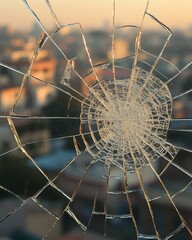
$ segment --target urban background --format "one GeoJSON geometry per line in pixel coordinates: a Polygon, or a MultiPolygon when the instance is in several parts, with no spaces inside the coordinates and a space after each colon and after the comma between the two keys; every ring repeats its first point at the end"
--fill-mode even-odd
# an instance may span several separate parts
{"type": "MultiPolygon", "coordinates": [[[[70,96],[52,86],[58,86],[66,91],[67,86],[60,84],[67,62],[52,43],[48,41],[39,54],[31,69],[31,75],[45,82],[41,82],[29,77],[15,109],[17,115],[38,116],[43,118],[28,118],[14,119],[14,123],[21,142],[36,162],[50,178],[56,176],[66,162],[76,155],[73,139],[64,137],[79,132],[79,120],[66,120],[54,118],[58,116],[63,117],[68,115],[79,116],[81,105],[77,102],[70,101],[70,96]]],[[[37,207],[32,201],[20,210],[16,211],[10,218],[5,219],[8,215],[20,206],[22,199],[26,199],[34,194],[46,184],[46,180],[20,150],[11,131],[6,118],[0,117],[0,186],[0,218],[4,220],[0,226],[0,239],[40,239],[53,224],[53,218],[46,215],[42,208],[37,207]]],[[[27,71],[41,32],[38,26],[35,24],[27,31],[12,30],[10,26],[0,26],[0,61],[11,68],[0,66],[0,116],[8,116],[21,89],[22,75],[12,69],[16,69],[23,73],[27,71]]],[[[54,37],[55,42],[70,59],[75,58],[75,69],[84,77],[88,86],[96,80],[89,74],[90,68],[82,38],[78,26],[59,31],[54,37]]],[[[178,171],[173,167],[169,167],[163,179],[170,193],[174,194],[188,184],[187,188],[174,200],[188,223],[192,228],[192,207],[191,203],[192,191],[191,183],[188,176],[178,171]]],[[[87,223],[93,206],[94,193],[105,187],[99,176],[102,172],[100,164],[90,171],[83,183],[73,207],[78,217],[87,223]]],[[[163,57],[167,59],[179,69],[181,69],[192,60],[192,31],[189,27],[186,31],[175,30],[172,43],[167,47],[163,57]]],[[[111,58],[111,32],[105,22],[102,29],[90,29],[86,31],[85,35],[89,49],[95,65],[102,63],[109,62],[111,58]]],[[[165,197],[153,202],[153,208],[160,233],[165,236],[178,227],[178,218],[172,210],[170,202],[165,197]]],[[[79,157],[78,161],[59,177],[56,185],[69,195],[73,193],[81,178],[85,163],[90,161],[89,153],[85,153],[79,157]]],[[[68,214],[64,214],[54,229],[50,239],[60,240],[65,239],[79,239],[79,225],[68,214]]],[[[119,31],[115,40],[115,59],[122,59],[134,53],[136,31],[132,30],[119,31]]],[[[108,239],[136,239],[133,224],[128,219],[111,221],[107,227],[108,239]]],[[[138,190],[132,197],[134,213],[141,229],[149,230],[144,234],[152,234],[153,231],[145,202],[138,190]]],[[[67,201],[57,191],[47,188],[39,197],[39,201],[53,214],[60,214],[67,201]]],[[[158,30],[146,29],[142,43],[142,48],[157,56],[165,40],[165,33],[158,30]]],[[[189,95],[173,100],[173,106],[172,119],[190,119],[192,115],[191,93],[189,95]]],[[[173,96],[192,89],[192,70],[189,66],[169,88],[173,96]]],[[[190,133],[182,134],[168,131],[168,139],[179,146],[191,149],[191,138],[190,133]]],[[[90,227],[91,231],[87,235],[87,239],[103,239],[104,218],[100,215],[90,227]]],[[[126,200],[120,197],[116,198],[112,196],[108,206],[115,215],[126,211],[126,200]]],[[[89,93],[87,86],[80,81],[78,77],[72,77],[69,82],[75,91],[86,97],[89,93]]],[[[153,197],[157,196],[161,190],[157,180],[153,176],[149,176],[145,186],[153,197]]],[[[191,154],[181,150],[175,159],[191,173],[191,154]]],[[[192,125],[191,121],[171,121],[170,128],[175,129],[190,129],[192,125]]],[[[174,74],[175,68],[168,64],[163,63],[158,66],[159,71],[169,78],[174,74]]],[[[173,238],[174,240],[191,239],[187,231],[183,230],[173,238]]],[[[98,209],[102,209],[104,205],[104,191],[98,197],[98,209]]],[[[114,181],[110,184],[113,190],[122,188],[122,181],[114,181]]],[[[141,61],[151,62],[151,57],[143,52],[140,56],[141,61]]],[[[133,178],[130,183],[131,189],[138,189],[137,183],[133,178]]],[[[163,169],[163,164],[159,160],[156,168],[163,169]]],[[[80,141],[79,146],[80,150],[84,150],[85,146],[80,141]]],[[[97,74],[102,78],[104,73],[101,71],[97,74]]]]}

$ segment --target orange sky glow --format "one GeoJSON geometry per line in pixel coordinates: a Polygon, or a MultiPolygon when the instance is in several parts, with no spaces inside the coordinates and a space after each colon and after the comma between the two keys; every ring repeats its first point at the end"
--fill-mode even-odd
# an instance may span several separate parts
{"type": "MultiPolygon", "coordinates": [[[[81,22],[82,26],[90,28],[92,27],[96,28],[103,27],[105,24],[111,26],[112,24],[113,0],[97,0],[93,1],[87,0],[50,0],[57,15],[60,22],[64,24],[75,22],[81,22]]],[[[192,17],[191,13],[192,9],[192,0],[150,0],[149,8],[149,12],[156,16],[165,24],[172,28],[181,28],[185,29],[190,26],[192,26],[192,17]]],[[[24,4],[22,0],[13,0],[9,1],[0,1],[0,7],[1,11],[0,18],[0,25],[10,25],[14,29],[21,29],[25,30],[30,28],[34,20],[24,4]]],[[[139,24],[146,6],[147,0],[116,0],[116,22],[122,24],[139,24]]],[[[29,0],[29,2],[41,20],[45,27],[51,27],[54,23],[46,5],[44,0],[29,0]]],[[[149,21],[149,27],[153,27],[153,23],[149,21]]]]}

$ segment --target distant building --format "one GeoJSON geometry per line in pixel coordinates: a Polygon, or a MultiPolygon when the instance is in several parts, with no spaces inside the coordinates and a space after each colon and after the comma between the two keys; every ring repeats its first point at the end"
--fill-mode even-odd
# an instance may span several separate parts
{"type": "Polygon", "coordinates": [[[55,89],[51,86],[46,85],[44,86],[38,87],[34,92],[35,97],[36,101],[35,99],[35,104],[37,107],[38,108],[42,107],[46,105],[54,99],[55,99],[55,98],[57,94],[57,90],[55,89]]]}
{"type": "MultiPolygon", "coordinates": [[[[3,111],[9,111],[14,104],[20,91],[20,86],[15,86],[17,87],[12,87],[1,89],[0,90],[0,110],[3,111]]],[[[17,103],[16,107],[20,109],[24,109],[26,105],[27,98],[26,93],[26,88],[24,88],[22,92],[21,96],[18,102],[17,103]]]]}
{"type": "MultiPolygon", "coordinates": [[[[127,39],[119,38],[117,39],[115,39],[114,46],[114,55],[115,59],[118,59],[123,58],[128,56],[129,52],[129,45],[128,41],[125,40],[127,39]]],[[[112,57],[112,52],[111,48],[108,52],[108,57],[111,61],[112,57]]]]}
{"type": "MultiPolygon", "coordinates": [[[[55,82],[56,66],[57,62],[55,58],[51,58],[47,56],[36,60],[32,68],[31,75],[42,80],[43,81],[51,83],[53,83],[55,82]]],[[[39,82],[33,79],[31,81],[32,84],[38,84],[39,82]]]]}
{"type": "Polygon", "coordinates": [[[108,60],[108,52],[110,48],[111,50],[111,40],[109,37],[109,33],[105,30],[106,31],[100,30],[92,30],[94,31],[90,31],[87,37],[89,45],[89,50],[91,54],[92,60],[93,58],[95,62],[104,61],[108,60]]]}

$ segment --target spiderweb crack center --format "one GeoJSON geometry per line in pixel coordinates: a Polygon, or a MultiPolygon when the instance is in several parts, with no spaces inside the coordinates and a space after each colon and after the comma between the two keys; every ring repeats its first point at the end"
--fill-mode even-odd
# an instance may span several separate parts
{"type": "Polygon", "coordinates": [[[171,111],[172,111],[171,96],[169,90],[163,82],[152,74],[139,68],[136,68],[130,97],[128,94],[130,83],[130,78],[124,79],[110,80],[106,81],[102,80],[91,87],[90,95],[84,99],[81,108],[81,124],[83,125],[83,129],[89,129],[92,141],[87,141],[85,145],[89,146],[88,151],[92,152],[91,144],[94,144],[98,150],[102,150],[99,158],[107,163],[111,163],[118,165],[123,166],[123,160],[126,159],[127,166],[127,171],[130,172],[135,171],[134,162],[131,155],[132,151],[137,157],[136,167],[139,168],[155,161],[161,156],[169,151],[169,146],[167,146],[166,141],[167,131],[169,127],[171,111]],[[101,99],[105,101],[105,105],[101,100],[101,99]],[[145,159],[147,155],[149,159],[145,159]]]}

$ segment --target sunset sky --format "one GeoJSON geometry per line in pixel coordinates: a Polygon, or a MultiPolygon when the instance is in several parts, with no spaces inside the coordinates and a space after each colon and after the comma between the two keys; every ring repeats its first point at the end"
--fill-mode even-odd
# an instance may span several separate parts
{"type": "MultiPolygon", "coordinates": [[[[104,23],[110,26],[112,19],[113,0],[50,0],[61,23],[81,22],[84,27],[97,27],[104,26],[104,23]]],[[[173,28],[183,28],[185,29],[192,24],[192,0],[150,0],[149,12],[156,16],[165,24],[173,28]]],[[[0,0],[0,7],[1,11],[0,18],[0,25],[5,25],[9,24],[14,29],[29,29],[34,21],[29,11],[28,11],[22,0],[0,0]]],[[[141,22],[142,14],[146,6],[147,0],[116,0],[116,22],[123,24],[138,24],[141,22]]],[[[44,0],[29,0],[29,2],[45,26],[49,27],[53,25],[52,17],[48,11],[44,0]]],[[[151,28],[153,23],[148,23],[151,28]]]]}

